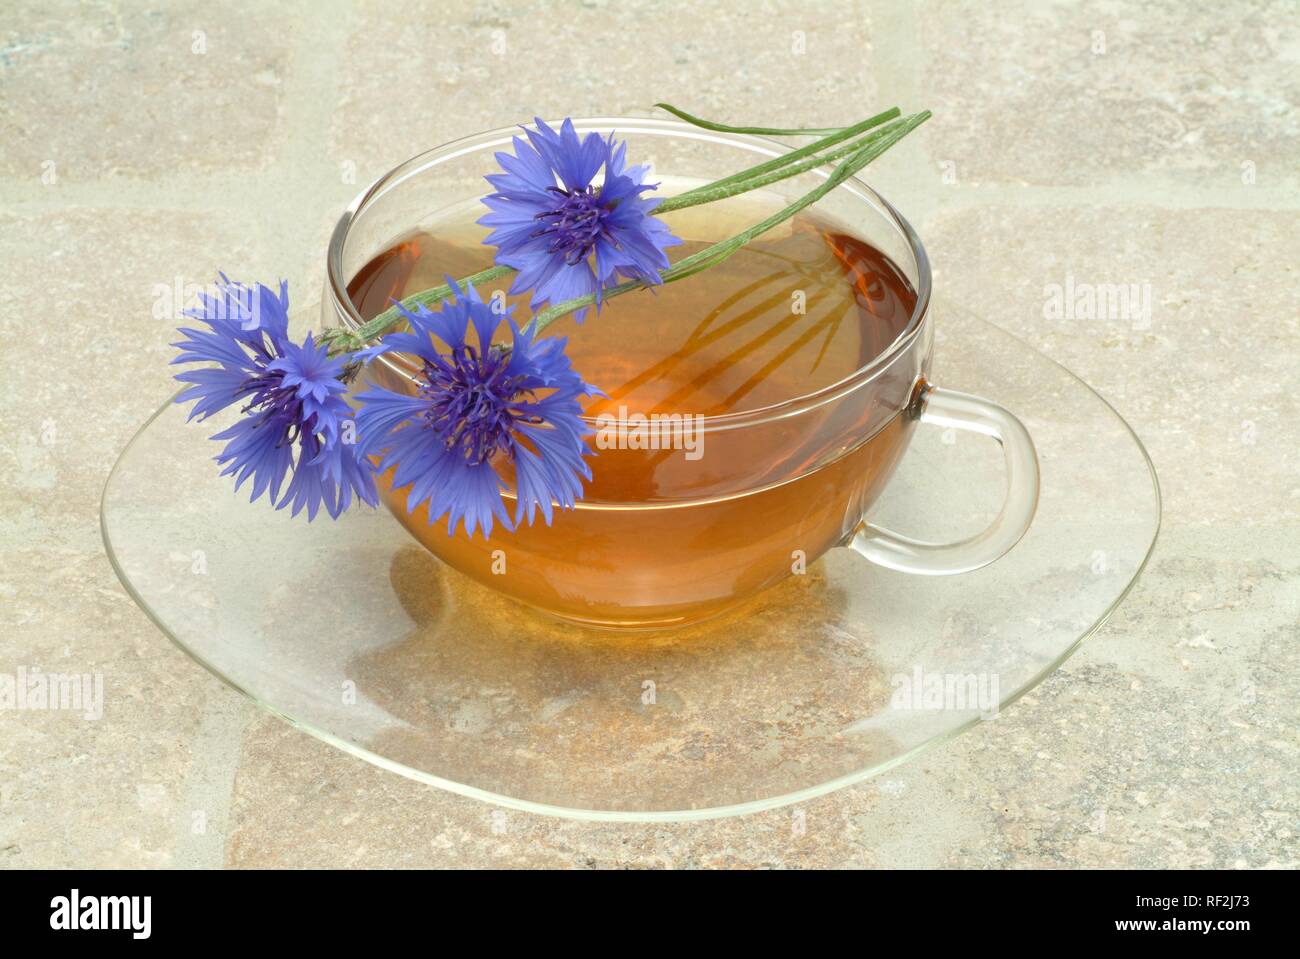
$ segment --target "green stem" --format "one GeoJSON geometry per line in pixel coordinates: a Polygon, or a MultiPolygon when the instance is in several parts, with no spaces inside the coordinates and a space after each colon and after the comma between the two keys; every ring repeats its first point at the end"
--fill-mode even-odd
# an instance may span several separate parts
{"type": "MultiPolygon", "coordinates": [[[[899,108],[895,107],[853,125],[835,131],[828,136],[732,175],[694,189],[678,197],[670,198],[660,205],[657,212],[675,208],[670,205],[694,194],[712,191],[765,174],[812,155],[890,121],[900,116],[899,108]]],[[[714,124],[705,128],[714,129],[722,125],[714,124]]],[[[743,128],[729,128],[737,131],[743,128]]]]}
{"type": "MultiPolygon", "coordinates": [[[[785,208],[739,234],[714,244],[660,271],[661,282],[668,283],[693,275],[724,260],[755,238],[773,228],[819,200],[883,153],[931,116],[929,110],[911,116],[890,130],[888,135],[861,146],[838,166],[822,184],[785,208]]],[[[558,303],[535,315],[531,323],[539,333],[558,318],[594,304],[596,300],[594,293],[558,303]]],[[[601,295],[604,300],[647,287],[642,281],[628,281],[604,290],[601,295]]]]}
{"type": "Polygon", "coordinates": [[[768,172],[750,176],[743,180],[724,184],[720,181],[665,200],[654,211],[656,215],[739,195],[803,173],[829,163],[835,162],[854,153],[869,143],[888,136],[899,128],[901,124],[891,124],[859,139],[831,150],[808,157],[796,163],[786,162],[779,168],[769,168],[768,172]]]}
{"type": "Polygon", "coordinates": [[[736,127],[702,119],[669,104],[660,102],[656,106],[693,125],[718,132],[741,133],[771,136],[825,135],[839,133],[844,128],[802,128],[790,129],[755,127],[736,127]]]}
{"type": "MultiPolygon", "coordinates": [[[[382,336],[404,321],[398,306],[394,305],[377,315],[354,330],[335,328],[324,331],[321,338],[330,344],[330,354],[335,355],[361,349],[369,342],[382,336]]],[[[444,284],[409,295],[400,301],[401,308],[412,311],[423,305],[435,303],[452,295],[451,285],[444,284]]],[[[516,272],[513,268],[505,266],[495,266],[460,279],[457,284],[463,289],[468,284],[476,285],[492,281],[516,272]]]]}

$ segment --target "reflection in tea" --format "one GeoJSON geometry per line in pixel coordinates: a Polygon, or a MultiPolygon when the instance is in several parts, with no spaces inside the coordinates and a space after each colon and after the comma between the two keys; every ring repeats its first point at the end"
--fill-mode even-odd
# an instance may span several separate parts
{"type": "MultiPolygon", "coordinates": [[[[593,429],[592,479],[577,509],[517,530],[495,529],[489,540],[448,534],[445,520],[430,526],[424,508],[407,515],[404,490],[380,489],[395,514],[424,545],[451,565],[524,602],[586,624],[630,627],[670,625],[706,618],[799,569],[845,537],[882,489],[904,448],[912,422],[900,412],[911,394],[913,369],[888,372],[843,396],[835,387],[889,347],[909,324],[917,294],[899,268],[872,245],[804,216],[780,235],[763,237],[698,278],[614,299],[579,325],[567,316],[545,332],[569,338],[568,353],[581,376],[606,392],[585,408],[593,429]],[[797,416],[769,416],[748,425],[697,419],[759,410],[822,390],[834,397],[797,416]]],[[[470,215],[397,241],[358,272],[348,290],[361,315],[370,319],[398,298],[490,266],[491,252],[470,215]]],[[[674,259],[716,240],[706,219],[697,217],[673,222],[687,242],[674,259]]],[[[402,388],[401,372],[372,363],[370,377],[393,390],[402,388]]],[[[520,297],[513,316],[522,324],[530,314],[520,297]]]]}

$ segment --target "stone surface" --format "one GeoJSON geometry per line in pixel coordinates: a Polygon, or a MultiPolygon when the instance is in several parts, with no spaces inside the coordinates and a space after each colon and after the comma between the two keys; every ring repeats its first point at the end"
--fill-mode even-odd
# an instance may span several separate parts
{"type": "Polygon", "coordinates": [[[1296,285],[1297,9],[1294,3],[1024,5],[1012,13],[973,4],[840,3],[816,13],[796,2],[692,7],[688,24],[673,3],[467,4],[300,4],[260,13],[243,5],[19,4],[0,25],[0,263],[0,350],[9,362],[0,408],[0,674],[35,668],[103,676],[104,718],[50,710],[0,710],[0,866],[505,866],[612,867],[991,866],[1297,866],[1297,614],[1300,604],[1300,436],[1292,387],[1300,364],[1296,285]],[[97,498],[117,452],[169,392],[166,288],[206,281],[216,269],[290,278],[299,303],[316,298],[330,222],[367,180],[412,153],[458,136],[544,114],[644,113],[657,98],[721,116],[771,123],[830,123],[891,101],[936,111],[928,128],[881,163],[870,178],[918,224],[936,263],[939,293],[999,323],[1093,383],[1128,418],[1153,454],[1166,495],[1165,527],[1145,575],[1111,620],[1060,671],[999,718],[876,779],[795,808],[697,825],[601,825],[505,812],[385,773],[264,715],[174,648],[120,588],[98,541],[97,498]],[[1151,317],[1046,317],[1050,284],[1150,284],[1151,317]]]}
{"type": "Polygon", "coordinates": [[[873,72],[872,14],[858,5],[840,4],[816,12],[788,2],[760,2],[738,6],[701,3],[690,8],[688,27],[669,28],[683,8],[671,2],[549,2],[525,4],[462,2],[435,6],[409,1],[359,8],[342,52],[343,95],[331,126],[332,151],[340,163],[353,162],[372,178],[414,153],[470,133],[513,125],[532,117],[649,115],[659,100],[724,121],[740,105],[761,105],[765,125],[821,126],[847,111],[855,115],[879,97],[873,72]],[[379,46],[385,51],[385,69],[375,71],[370,58],[379,46]]]}
{"type": "Polygon", "coordinates": [[[197,170],[262,169],[271,161],[285,134],[283,83],[288,68],[292,20],[235,3],[176,2],[161,10],[130,3],[89,5],[75,2],[29,3],[17,16],[12,10],[0,30],[0,133],[7,145],[0,167],[8,177],[37,179],[48,174],[81,181],[117,176],[140,177],[197,170]]]}
{"type": "Polygon", "coordinates": [[[6,638],[0,672],[89,674],[102,680],[102,718],[86,719],[83,712],[42,709],[0,711],[0,864],[22,866],[174,866],[178,838],[191,830],[187,783],[202,775],[207,758],[195,753],[208,707],[237,698],[164,639],[118,585],[99,538],[98,501],[110,465],[153,408],[170,392],[167,362],[173,324],[169,295],[178,277],[202,275],[216,258],[243,258],[239,236],[183,208],[126,211],[68,206],[57,211],[0,217],[0,257],[11,272],[0,297],[0,351],[12,358],[0,416],[0,616],[6,638]]]}
{"type": "Polygon", "coordinates": [[[1024,209],[987,205],[938,213],[928,221],[925,236],[942,295],[1005,327],[1082,377],[1136,425],[1162,479],[1167,523],[1268,526],[1295,521],[1300,500],[1300,457],[1290,425],[1300,420],[1300,403],[1294,389],[1300,326],[1300,271],[1294,264],[1297,242],[1295,211],[1248,211],[1214,208],[1169,211],[1147,206],[1048,207],[1024,209]]]}
{"type": "Polygon", "coordinates": [[[1247,164],[1255,177],[1294,180],[1300,125],[1294,106],[1300,99],[1300,18],[1293,0],[1221,5],[1152,4],[1133,2],[1090,4],[1021,0],[1012,4],[930,2],[923,10],[920,31],[925,52],[921,99],[944,107],[924,136],[937,157],[952,161],[961,177],[973,183],[1057,185],[1115,182],[1138,174],[1161,173],[1229,186],[1240,183],[1247,164]]]}

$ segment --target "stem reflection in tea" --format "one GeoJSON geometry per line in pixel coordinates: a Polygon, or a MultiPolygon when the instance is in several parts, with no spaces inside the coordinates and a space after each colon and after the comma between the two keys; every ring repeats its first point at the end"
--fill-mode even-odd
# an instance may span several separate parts
{"type": "MultiPolygon", "coordinates": [[[[425,508],[406,514],[406,490],[393,491],[382,478],[380,492],[398,518],[432,552],[498,590],[551,613],[592,625],[635,627],[673,625],[709,617],[790,574],[792,567],[812,561],[854,529],[891,474],[912,426],[901,410],[914,384],[889,376],[813,412],[735,429],[692,430],[695,419],[756,410],[823,390],[851,376],[892,344],[909,324],[917,294],[899,268],[876,247],[805,214],[690,280],[615,299],[580,324],[566,316],[544,333],[569,338],[568,353],[581,376],[607,392],[586,406],[595,428],[612,421],[622,426],[593,435],[592,480],[575,510],[556,514],[553,524],[494,529],[491,538],[448,535],[445,520],[428,526],[425,508]]],[[[359,271],[348,289],[360,313],[368,320],[405,295],[490,266],[491,250],[481,245],[484,231],[468,212],[398,240],[359,271]]],[[[687,242],[673,257],[686,256],[729,233],[712,210],[674,213],[673,226],[687,242]]],[[[402,376],[373,363],[367,375],[390,390],[402,388],[402,376]]],[[[528,304],[518,297],[515,321],[526,322],[528,304]]]]}

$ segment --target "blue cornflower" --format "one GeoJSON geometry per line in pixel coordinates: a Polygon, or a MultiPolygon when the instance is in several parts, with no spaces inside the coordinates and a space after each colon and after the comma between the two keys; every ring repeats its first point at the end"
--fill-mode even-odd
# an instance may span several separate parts
{"type": "Polygon", "coordinates": [[[463,292],[448,278],[456,295],[435,312],[423,305],[415,312],[401,310],[413,331],[387,335],[380,344],[358,355],[367,359],[389,352],[405,353],[423,364],[415,393],[399,393],[377,387],[358,396],[358,452],[364,456],[380,455],[378,472],[394,467],[393,488],[409,486],[408,513],[427,501],[430,524],[447,515],[449,535],[461,521],[471,537],[479,527],[489,537],[495,520],[512,530],[525,516],[530,526],[538,510],[550,525],[555,504],[568,510],[583,496],[581,479],[592,477],[583,455],[591,454],[583,437],[590,432],[581,419],[580,398],[598,393],[573,370],[565,351],[565,340],[553,337],[537,340],[531,327],[521,330],[508,317],[509,309],[497,312],[469,284],[463,292]],[[501,495],[507,484],[497,469],[512,463],[517,506],[511,518],[501,495]],[[503,318],[507,319],[513,338],[509,347],[491,342],[503,318]],[[466,341],[469,327],[476,332],[477,346],[466,341]]]}
{"type": "MultiPolygon", "coordinates": [[[[623,279],[636,279],[648,284],[660,284],[659,270],[670,265],[664,249],[682,243],[652,211],[663,201],[642,196],[658,186],[644,183],[648,166],[625,167],[626,144],[591,132],[580,140],[571,120],[565,119],[558,133],[537,117],[536,130],[524,129],[529,141],[514,137],[514,155],[499,151],[495,156],[505,172],[485,177],[496,191],[482,200],[491,211],[477,222],[493,228],[483,242],[498,247],[496,262],[519,270],[510,293],[532,291],[531,308],[595,293],[598,309],[603,290],[623,279]],[[592,181],[603,166],[605,176],[598,186],[592,181]]],[[[580,322],[586,311],[575,314],[580,322]]]]}
{"type": "Polygon", "coordinates": [[[282,281],[278,294],[260,283],[255,289],[230,281],[222,273],[216,294],[201,294],[199,307],[183,314],[206,324],[210,329],[181,328],[184,339],[174,345],[182,352],[172,363],[217,363],[177,374],[175,379],[191,385],[178,396],[176,402],[196,401],[188,418],[202,420],[239,401],[243,417],[211,438],[227,443],[215,461],[224,467],[221,475],[236,475],[236,489],[252,478],[252,502],[269,490],[269,499],[279,509],[291,504],[295,517],[305,506],[309,520],[315,517],[322,502],[334,518],[350,506],[354,496],[373,506],[378,500],[370,465],[355,454],[353,412],[344,396],[348,388],[342,380],[349,367],[342,358],[329,358],[327,346],[316,343],[310,332],[301,346],[288,339],[288,284],[282,281]],[[287,471],[293,474],[281,497],[281,487],[287,471]]]}

